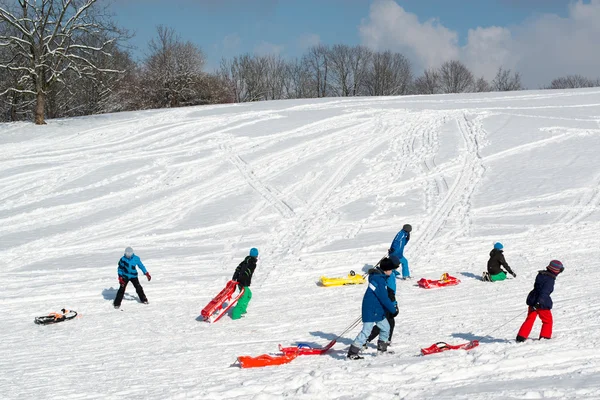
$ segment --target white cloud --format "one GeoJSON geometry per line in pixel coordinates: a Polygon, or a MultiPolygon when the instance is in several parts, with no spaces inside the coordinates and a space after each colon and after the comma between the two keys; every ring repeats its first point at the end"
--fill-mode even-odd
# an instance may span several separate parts
{"type": "Polygon", "coordinates": [[[284,49],[284,46],[271,43],[264,41],[255,46],[254,51],[255,54],[260,56],[273,55],[278,55],[282,53],[284,49]]]}
{"type": "Polygon", "coordinates": [[[477,75],[492,79],[498,67],[502,66],[520,72],[526,85],[532,88],[547,84],[555,77],[571,74],[579,74],[592,78],[600,77],[600,53],[597,48],[600,39],[600,0],[591,0],[588,4],[580,0],[569,5],[567,17],[563,18],[551,13],[531,18],[519,25],[508,27],[477,27],[469,30],[465,46],[458,46],[458,34],[434,20],[420,22],[415,14],[407,12],[393,0],[382,0],[373,4],[368,18],[363,21],[359,29],[363,44],[377,50],[388,49],[404,53],[413,63],[418,74],[422,68],[439,66],[442,62],[452,59],[460,59],[477,75]]]}

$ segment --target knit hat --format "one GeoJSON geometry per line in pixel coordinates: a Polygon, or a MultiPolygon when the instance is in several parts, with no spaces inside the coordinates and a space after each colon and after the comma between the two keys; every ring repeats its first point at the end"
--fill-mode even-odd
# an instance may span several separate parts
{"type": "Polygon", "coordinates": [[[546,268],[549,271],[556,275],[557,275],[562,272],[563,272],[564,268],[563,264],[560,261],[556,260],[552,260],[546,268]]]}
{"type": "Polygon", "coordinates": [[[254,257],[258,257],[258,255],[259,253],[257,248],[251,248],[249,254],[250,256],[254,257]]]}
{"type": "Polygon", "coordinates": [[[409,224],[405,224],[402,229],[409,233],[412,231],[412,226],[409,224]]]}
{"type": "Polygon", "coordinates": [[[498,250],[504,249],[503,248],[503,247],[502,243],[498,242],[497,242],[494,244],[494,248],[498,250]]]}
{"type": "Polygon", "coordinates": [[[380,269],[384,271],[389,271],[397,268],[397,265],[394,265],[393,260],[392,262],[391,258],[383,258],[379,264],[380,269]]]}
{"type": "Polygon", "coordinates": [[[398,268],[400,264],[400,260],[397,256],[393,255],[392,255],[390,256],[389,257],[390,262],[391,261],[394,266],[394,269],[398,268]]]}
{"type": "Polygon", "coordinates": [[[124,254],[127,258],[131,258],[134,253],[133,249],[131,247],[127,247],[124,252],[124,254]]]}

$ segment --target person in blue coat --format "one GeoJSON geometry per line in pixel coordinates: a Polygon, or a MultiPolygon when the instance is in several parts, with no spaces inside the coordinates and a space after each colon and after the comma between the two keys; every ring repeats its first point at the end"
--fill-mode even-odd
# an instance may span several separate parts
{"type": "Polygon", "coordinates": [[[377,346],[378,353],[387,351],[390,326],[386,318],[386,312],[390,312],[396,317],[398,314],[397,304],[389,299],[386,280],[392,273],[393,265],[386,263],[368,271],[368,286],[364,295],[362,305],[362,316],[363,328],[350,347],[348,352],[347,357],[351,359],[361,359],[358,353],[367,340],[372,331],[374,326],[378,326],[380,330],[377,346]]]}
{"type": "Polygon", "coordinates": [[[388,256],[396,256],[400,261],[402,265],[402,279],[409,279],[411,278],[407,259],[404,257],[403,252],[406,245],[410,239],[410,234],[412,230],[412,226],[409,224],[405,224],[402,229],[398,232],[393,241],[388,252],[388,256]]]}
{"type": "Polygon", "coordinates": [[[118,261],[118,278],[120,286],[113,304],[115,309],[119,309],[124,295],[127,284],[131,282],[134,286],[141,302],[148,305],[148,300],[140,283],[138,277],[138,273],[136,267],[140,268],[149,281],[151,280],[151,276],[141,261],[141,259],[136,255],[131,247],[127,247],[122,258],[118,261]]]}
{"type": "Polygon", "coordinates": [[[546,268],[546,270],[539,271],[535,281],[533,290],[527,295],[526,303],[529,307],[527,316],[518,333],[516,340],[518,342],[524,342],[528,337],[538,316],[540,317],[542,324],[539,339],[550,339],[552,335],[553,321],[551,310],[553,307],[553,302],[550,296],[554,289],[555,281],[558,275],[564,271],[564,266],[559,260],[552,260],[546,268]]]}
{"type": "MultiPolygon", "coordinates": [[[[379,262],[383,269],[388,263],[392,267],[392,271],[386,280],[388,295],[389,299],[393,302],[396,302],[396,279],[400,274],[397,270],[400,264],[400,262],[398,258],[394,256],[384,258],[379,262]]],[[[388,341],[388,346],[391,342],[395,325],[395,315],[386,310],[386,318],[390,326],[388,341]]],[[[380,329],[378,326],[374,326],[370,335],[367,341],[369,343],[377,337],[380,333],[380,329]]]]}

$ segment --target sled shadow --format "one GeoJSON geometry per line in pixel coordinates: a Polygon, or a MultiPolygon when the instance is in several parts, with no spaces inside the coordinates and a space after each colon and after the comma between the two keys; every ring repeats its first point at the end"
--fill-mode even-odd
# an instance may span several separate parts
{"type": "MultiPolygon", "coordinates": [[[[115,289],[112,287],[109,288],[102,291],[102,295],[105,300],[114,300],[119,289],[115,289]]],[[[123,299],[124,300],[130,301],[135,300],[139,302],[140,302],[139,298],[136,296],[125,293],[123,299]]]]}
{"type": "Polygon", "coordinates": [[[455,333],[451,334],[452,337],[471,341],[476,340],[480,342],[481,343],[508,343],[511,341],[507,339],[504,339],[494,338],[488,335],[489,336],[478,336],[471,333],[455,333]]]}
{"type": "Polygon", "coordinates": [[[468,272],[461,272],[460,274],[469,278],[470,278],[482,281],[482,275],[479,275],[468,272]]]}

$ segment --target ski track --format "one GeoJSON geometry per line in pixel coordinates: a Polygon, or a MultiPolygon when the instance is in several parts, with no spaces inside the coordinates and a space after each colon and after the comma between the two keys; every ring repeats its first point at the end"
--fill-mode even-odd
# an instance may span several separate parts
{"type": "MultiPolygon", "coordinates": [[[[0,124],[0,303],[6,312],[0,327],[3,355],[0,359],[0,383],[5,399],[69,398],[76,399],[148,398],[255,399],[393,399],[600,398],[600,351],[596,351],[599,307],[592,300],[600,286],[593,278],[600,255],[600,168],[577,146],[595,146],[600,128],[600,90],[455,96],[416,96],[257,103],[240,106],[195,107],[51,121],[34,135],[29,124],[0,124]],[[244,370],[234,364],[237,356],[276,353],[278,344],[288,345],[300,341],[324,346],[360,314],[364,285],[324,288],[315,285],[320,275],[332,275],[377,262],[402,223],[411,223],[415,230],[406,251],[414,277],[433,278],[446,271],[462,280],[459,286],[423,291],[412,281],[398,281],[398,302],[401,306],[390,354],[376,357],[371,346],[362,362],[347,362],[344,355],[360,327],[350,330],[326,356],[302,356],[284,366],[244,370]],[[569,176],[551,176],[553,189],[541,195],[528,187],[540,183],[533,177],[513,190],[522,195],[501,203],[487,189],[498,173],[497,164],[508,157],[530,159],[534,150],[549,158],[558,145],[570,156],[566,162],[584,164],[585,185],[573,184],[569,176]],[[516,344],[513,339],[526,313],[525,298],[539,269],[551,258],[561,258],[568,270],[556,280],[553,341],[516,344]],[[236,322],[226,317],[213,326],[197,321],[199,311],[221,288],[251,246],[261,249],[248,315],[236,322]],[[134,289],[129,286],[120,312],[111,306],[117,288],[116,263],[126,245],[133,245],[154,278],[141,280],[151,304],[140,304],[134,289]],[[498,285],[479,281],[492,242],[499,239],[505,243],[507,259],[519,275],[498,285]],[[475,339],[482,343],[476,349],[419,357],[419,349],[439,341],[458,343],[475,339]],[[80,318],[52,326],[34,326],[32,318],[63,307],[78,310],[80,318]],[[489,122],[504,115],[548,136],[514,137],[506,120],[489,122]],[[512,144],[494,151],[496,142],[512,144]],[[450,142],[456,153],[443,150],[450,142]]],[[[524,162],[508,172],[521,172],[529,164],[524,162]]]]}

